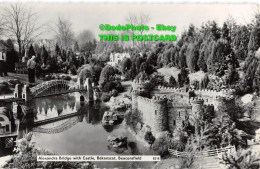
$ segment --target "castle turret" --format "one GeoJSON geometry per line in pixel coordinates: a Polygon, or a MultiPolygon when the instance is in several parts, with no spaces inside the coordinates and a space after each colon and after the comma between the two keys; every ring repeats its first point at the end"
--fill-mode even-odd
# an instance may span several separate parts
{"type": "Polygon", "coordinates": [[[168,117],[167,104],[167,100],[165,97],[164,99],[157,97],[154,96],[152,99],[152,103],[155,111],[153,117],[154,115],[154,121],[151,125],[152,132],[156,135],[157,134],[168,130],[168,117]]]}
{"type": "Polygon", "coordinates": [[[200,98],[193,98],[195,99],[191,100],[192,108],[192,114],[194,115],[198,115],[196,116],[201,115],[202,111],[203,113],[203,108],[204,100],[200,98]]]}

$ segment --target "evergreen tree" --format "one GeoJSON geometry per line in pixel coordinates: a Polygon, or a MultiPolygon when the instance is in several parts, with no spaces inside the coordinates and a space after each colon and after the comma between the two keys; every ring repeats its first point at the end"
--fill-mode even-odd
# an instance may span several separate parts
{"type": "Polygon", "coordinates": [[[30,57],[35,56],[35,52],[33,47],[32,44],[31,44],[28,51],[28,56],[27,54],[28,58],[32,58],[30,57]]]}
{"type": "Polygon", "coordinates": [[[74,52],[80,51],[79,50],[79,46],[77,40],[74,45],[74,46],[73,50],[74,48],[74,52]]]}
{"type": "Polygon", "coordinates": [[[40,54],[42,63],[46,65],[48,56],[48,54],[43,44],[41,51],[41,56],[40,54]]]}
{"type": "Polygon", "coordinates": [[[191,73],[198,71],[199,69],[197,64],[199,55],[199,51],[198,51],[193,43],[190,43],[187,49],[187,59],[186,59],[188,67],[189,68],[191,73]]]}
{"type": "Polygon", "coordinates": [[[169,81],[169,86],[172,87],[176,87],[177,83],[174,77],[172,76],[170,76],[169,81]]]}
{"type": "Polygon", "coordinates": [[[184,68],[182,68],[180,73],[178,75],[178,83],[179,87],[183,87],[184,85],[188,85],[189,83],[189,79],[188,75],[190,73],[184,68]]]}
{"type": "Polygon", "coordinates": [[[61,51],[59,46],[56,42],[55,51],[55,55],[57,56],[61,56],[61,51]]]}

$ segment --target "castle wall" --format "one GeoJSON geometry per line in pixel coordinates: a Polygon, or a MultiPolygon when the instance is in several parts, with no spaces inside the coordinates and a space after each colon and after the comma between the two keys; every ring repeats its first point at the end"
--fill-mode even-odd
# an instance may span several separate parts
{"type": "Polygon", "coordinates": [[[177,106],[168,107],[168,117],[169,131],[170,131],[174,133],[177,130],[175,129],[181,128],[186,119],[188,118],[191,113],[191,106],[188,105],[182,106],[179,105],[177,106]]]}
{"type": "Polygon", "coordinates": [[[151,129],[152,133],[156,135],[158,133],[169,130],[168,129],[168,119],[167,106],[167,102],[166,100],[158,99],[150,99],[139,96],[135,99],[137,99],[137,109],[142,115],[143,120],[144,124],[145,124],[151,127],[151,129]]]}
{"type": "Polygon", "coordinates": [[[151,127],[151,130],[154,135],[164,131],[170,131],[174,133],[176,132],[176,129],[181,128],[184,123],[191,117],[202,115],[202,113],[207,113],[206,116],[216,117],[223,113],[217,110],[220,106],[225,107],[225,112],[231,112],[235,105],[234,99],[226,99],[232,96],[233,90],[224,90],[220,91],[208,90],[195,90],[193,95],[184,89],[167,87],[159,87],[154,89],[150,94],[154,97],[151,99],[143,97],[139,95],[146,90],[144,86],[145,82],[135,81],[133,82],[132,105],[133,111],[139,111],[142,115],[144,124],[145,124],[151,127]],[[215,115],[217,111],[219,115],[215,115]]]}

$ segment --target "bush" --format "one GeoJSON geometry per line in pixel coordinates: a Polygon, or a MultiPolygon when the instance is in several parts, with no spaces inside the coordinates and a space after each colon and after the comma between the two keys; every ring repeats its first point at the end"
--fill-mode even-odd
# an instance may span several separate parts
{"type": "Polygon", "coordinates": [[[103,93],[101,97],[101,100],[104,102],[108,102],[109,101],[111,96],[107,93],[103,93]]]}
{"type": "Polygon", "coordinates": [[[122,85],[119,81],[109,81],[111,82],[106,82],[103,87],[102,90],[105,92],[109,92],[115,89],[116,90],[119,92],[123,92],[124,90],[123,86],[122,85]]]}
{"type": "Polygon", "coordinates": [[[66,76],[62,78],[65,80],[70,81],[71,79],[71,77],[70,76],[66,76]]]}
{"type": "Polygon", "coordinates": [[[155,138],[151,132],[149,130],[147,133],[146,131],[145,138],[144,139],[151,145],[154,143],[155,139],[155,138]]]}
{"type": "MultiPolygon", "coordinates": [[[[85,164],[83,164],[76,162],[43,162],[37,161],[37,155],[55,155],[43,149],[36,148],[34,143],[31,141],[32,135],[32,133],[28,133],[25,137],[21,139],[16,141],[17,147],[14,151],[16,152],[8,162],[2,167],[5,168],[19,168],[23,169],[32,168],[69,168],[73,169],[80,168],[85,164]]],[[[92,163],[89,163],[86,167],[86,169],[93,169],[94,167],[92,163]]]]}
{"type": "Polygon", "coordinates": [[[157,139],[156,139],[153,145],[153,150],[159,153],[159,154],[162,158],[166,158],[170,155],[168,149],[174,147],[174,143],[172,137],[168,136],[165,136],[165,135],[161,137],[157,139]]]}

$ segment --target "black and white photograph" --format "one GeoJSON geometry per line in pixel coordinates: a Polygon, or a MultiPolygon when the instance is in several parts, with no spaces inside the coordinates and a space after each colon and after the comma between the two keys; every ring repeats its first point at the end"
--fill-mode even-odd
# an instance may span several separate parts
{"type": "Polygon", "coordinates": [[[260,3],[189,3],[121,2],[55,2],[34,1],[22,2],[0,1],[0,168],[7,169],[260,169],[260,3]]]}

